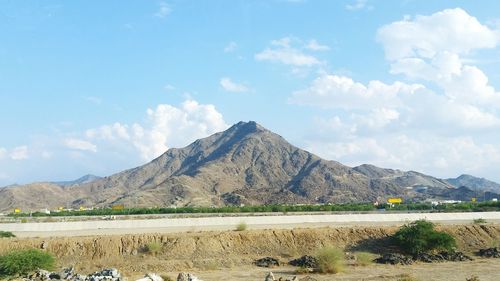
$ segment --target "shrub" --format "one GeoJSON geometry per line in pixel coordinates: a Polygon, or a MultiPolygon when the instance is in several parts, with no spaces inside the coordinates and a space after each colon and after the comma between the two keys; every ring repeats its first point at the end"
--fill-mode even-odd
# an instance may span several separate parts
{"type": "Polygon", "coordinates": [[[478,219],[474,219],[473,222],[475,224],[484,224],[488,222],[484,219],[482,218],[476,218],[478,219]]]}
{"type": "Polygon", "coordinates": [[[240,222],[236,227],[236,231],[242,231],[246,230],[248,226],[247,225],[245,222],[240,222]]]}
{"type": "Polygon", "coordinates": [[[398,281],[418,281],[418,279],[413,276],[409,274],[402,274],[402,276],[401,274],[397,280],[398,281]]]}
{"type": "Polygon", "coordinates": [[[475,275],[471,276],[470,278],[466,278],[466,281],[480,281],[479,277],[475,275]]]}
{"type": "Polygon", "coordinates": [[[442,250],[451,251],[456,245],[455,239],[450,235],[446,233],[434,230],[434,223],[424,220],[419,220],[403,226],[392,236],[394,243],[403,251],[413,255],[436,250],[442,250]]]}
{"type": "Polygon", "coordinates": [[[175,280],[170,277],[166,275],[160,275],[160,277],[162,277],[164,281],[173,281],[175,280]]]}
{"type": "Polygon", "coordinates": [[[158,242],[154,241],[156,242],[151,242],[146,244],[145,246],[145,250],[147,253],[155,255],[161,252],[162,248],[162,244],[158,242]]]}
{"type": "Polygon", "coordinates": [[[365,252],[357,252],[356,254],[355,252],[356,265],[363,266],[367,266],[372,264],[375,257],[373,254],[365,252]]]}
{"type": "Polygon", "coordinates": [[[52,270],[54,267],[55,259],[51,254],[35,249],[30,249],[26,250],[19,250],[13,251],[2,256],[0,256],[0,276],[7,276],[24,275],[38,269],[52,270]]]}
{"type": "Polygon", "coordinates": [[[343,271],[345,266],[345,259],[344,254],[342,250],[331,246],[326,246],[318,251],[316,257],[318,261],[318,266],[317,270],[321,273],[338,273],[343,271]]]}
{"type": "Polygon", "coordinates": [[[4,231],[0,231],[0,238],[7,238],[16,237],[12,232],[4,231]]]}

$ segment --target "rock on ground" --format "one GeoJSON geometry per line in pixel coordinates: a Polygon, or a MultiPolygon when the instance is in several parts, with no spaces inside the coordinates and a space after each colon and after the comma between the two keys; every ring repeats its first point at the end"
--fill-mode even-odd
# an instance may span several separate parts
{"type": "Polygon", "coordinates": [[[493,247],[495,248],[480,249],[478,253],[480,257],[495,258],[500,258],[500,251],[497,249],[499,248],[493,247]]]}
{"type": "Polygon", "coordinates": [[[266,258],[262,258],[255,261],[255,265],[261,267],[273,267],[280,266],[280,262],[276,259],[271,257],[264,257],[266,258]]]}
{"type": "Polygon", "coordinates": [[[297,259],[295,259],[289,262],[290,265],[295,266],[306,268],[317,268],[318,266],[318,261],[315,257],[307,255],[305,255],[297,259]]]}
{"type": "Polygon", "coordinates": [[[189,273],[183,272],[179,274],[177,278],[177,281],[204,281],[189,273]]]}
{"type": "Polygon", "coordinates": [[[390,254],[385,254],[381,257],[375,259],[375,262],[385,264],[390,264],[397,265],[395,264],[409,265],[413,263],[413,259],[411,257],[399,254],[393,253],[388,253],[390,254]]]}

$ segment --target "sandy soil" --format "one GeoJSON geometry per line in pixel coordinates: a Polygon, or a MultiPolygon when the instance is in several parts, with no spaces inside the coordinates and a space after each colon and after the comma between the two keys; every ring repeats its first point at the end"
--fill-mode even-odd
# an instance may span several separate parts
{"type": "MultiPolygon", "coordinates": [[[[472,276],[476,276],[482,281],[496,281],[500,280],[500,260],[488,259],[481,259],[470,262],[452,262],[433,264],[429,264],[421,263],[408,266],[381,265],[375,264],[363,267],[348,266],[345,272],[333,275],[331,274],[319,274],[297,275],[301,278],[308,276],[312,277],[320,281],[341,280],[350,281],[368,280],[372,281],[385,280],[399,280],[403,277],[411,276],[418,280],[422,280],[464,281],[472,276]]],[[[205,281],[227,280],[238,281],[249,281],[251,280],[262,281],[270,270],[277,280],[280,277],[289,277],[294,276],[296,268],[288,266],[270,269],[245,266],[232,268],[221,268],[216,270],[194,271],[195,275],[205,281]]],[[[177,273],[166,272],[162,275],[168,276],[175,280],[177,273]]],[[[130,275],[138,278],[142,276],[139,275],[130,275]]]]}
{"type": "MultiPolygon", "coordinates": [[[[205,281],[218,280],[263,280],[269,269],[261,268],[251,265],[255,259],[270,256],[277,258],[284,262],[306,254],[314,254],[320,248],[330,244],[345,249],[346,252],[369,251],[377,253],[388,250],[387,237],[399,228],[392,226],[357,226],[355,227],[339,227],[257,230],[135,234],[103,236],[0,239],[0,254],[16,249],[46,246],[45,250],[57,256],[59,267],[74,266],[78,272],[87,273],[109,267],[116,267],[132,281],[148,272],[154,272],[174,278],[180,271],[190,271],[205,281]],[[162,249],[156,254],[147,253],[144,247],[150,243],[158,243],[162,249]]],[[[471,262],[450,262],[435,264],[427,264],[421,263],[409,266],[371,265],[367,267],[348,266],[346,272],[336,275],[313,275],[318,280],[397,280],[406,273],[420,280],[462,280],[475,274],[482,280],[500,280],[500,259],[487,259],[477,258],[471,262]]],[[[459,249],[473,255],[478,249],[498,245],[500,241],[500,224],[479,225],[475,224],[439,225],[438,229],[445,231],[456,237],[459,249]]],[[[287,266],[271,269],[276,277],[293,275],[295,268],[287,266]]]]}

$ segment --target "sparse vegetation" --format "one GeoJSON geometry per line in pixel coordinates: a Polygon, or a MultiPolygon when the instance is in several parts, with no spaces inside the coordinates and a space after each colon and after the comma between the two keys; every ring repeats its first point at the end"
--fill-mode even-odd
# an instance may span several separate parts
{"type": "Polygon", "coordinates": [[[374,259],[375,259],[375,255],[367,252],[358,252],[353,255],[355,255],[356,265],[361,266],[367,266],[372,264],[374,259]]]}
{"type": "Polygon", "coordinates": [[[338,273],[344,271],[346,263],[344,253],[341,249],[330,246],[326,246],[318,251],[316,257],[318,261],[318,266],[317,271],[321,273],[338,273]]]}
{"type": "Polygon", "coordinates": [[[217,261],[213,260],[209,260],[205,262],[202,267],[205,270],[214,271],[219,269],[220,267],[219,263],[217,261]]]}
{"type": "Polygon", "coordinates": [[[55,262],[55,258],[51,254],[35,249],[29,249],[27,250],[21,250],[13,251],[2,256],[0,256],[0,276],[15,276],[27,274],[32,271],[38,269],[53,270],[55,262]]]}
{"type": "Polygon", "coordinates": [[[476,218],[478,219],[474,219],[473,222],[475,224],[484,224],[488,222],[484,219],[482,218],[476,218]]]}
{"type": "Polygon", "coordinates": [[[434,230],[435,225],[431,222],[424,220],[419,220],[403,226],[392,236],[394,243],[403,251],[409,254],[418,254],[428,252],[435,250],[440,250],[451,251],[456,245],[455,239],[450,235],[446,233],[434,230]]]}
{"type": "Polygon", "coordinates": [[[0,238],[9,238],[16,237],[12,232],[4,231],[0,231],[0,238]]]}
{"type": "Polygon", "coordinates": [[[396,280],[401,281],[420,281],[417,278],[410,274],[403,274],[396,280]]]}
{"type": "Polygon", "coordinates": [[[304,267],[300,267],[295,270],[295,274],[306,274],[311,272],[311,269],[304,267]]]}
{"type": "Polygon", "coordinates": [[[240,222],[236,227],[236,231],[243,231],[247,229],[248,228],[248,224],[247,226],[246,222],[240,222]]]}
{"type": "Polygon", "coordinates": [[[166,275],[162,275],[159,277],[162,277],[164,281],[173,281],[175,280],[170,277],[166,275]]]}
{"type": "Polygon", "coordinates": [[[154,241],[155,242],[150,242],[145,245],[145,251],[150,254],[155,255],[161,252],[162,248],[162,244],[158,242],[154,241]]]}
{"type": "MultiPolygon", "coordinates": [[[[34,212],[30,216],[37,217],[80,216],[102,216],[125,215],[160,214],[178,214],[201,213],[246,213],[277,212],[281,213],[298,212],[342,212],[346,211],[355,212],[364,212],[375,211],[381,209],[385,209],[389,211],[421,211],[444,212],[467,212],[472,211],[476,212],[487,211],[500,211],[500,201],[488,201],[484,202],[467,202],[452,204],[445,204],[434,206],[429,203],[406,203],[390,206],[387,204],[382,204],[375,206],[371,203],[356,203],[336,204],[314,205],[265,205],[239,206],[227,206],[215,208],[207,207],[156,208],[130,208],[114,210],[110,208],[106,208],[89,210],[73,210],[75,211],[66,210],[59,212],[52,212],[49,214],[42,212],[34,212]]],[[[9,216],[18,217],[29,217],[30,213],[13,213],[9,216]]]]}

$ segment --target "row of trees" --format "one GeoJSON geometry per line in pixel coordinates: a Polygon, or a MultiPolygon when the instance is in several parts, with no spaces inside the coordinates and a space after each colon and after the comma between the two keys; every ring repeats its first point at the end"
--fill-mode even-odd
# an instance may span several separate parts
{"type": "Polygon", "coordinates": [[[375,205],[371,203],[328,204],[320,205],[268,205],[246,206],[205,207],[154,208],[139,208],[119,209],[105,208],[89,210],[75,211],[64,210],[59,212],[52,212],[48,214],[44,212],[26,213],[14,213],[10,215],[19,217],[32,216],[38,217],[47,216],[94,216],[117,215],[163,214],[186,214],[209,213],[261,213],[268,212],[272,213],[303,212],[359,212],[382,211],[430,211],[439,212],[462,211],[500,211],[500,202],[487,201],[489,202],[468,202],[452,204],[443,204],[435,206],[429,203],[408,203],[392,205],[393,204],[385,204],[375,205]]]}

